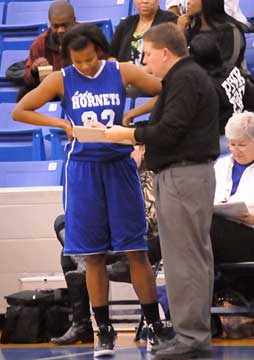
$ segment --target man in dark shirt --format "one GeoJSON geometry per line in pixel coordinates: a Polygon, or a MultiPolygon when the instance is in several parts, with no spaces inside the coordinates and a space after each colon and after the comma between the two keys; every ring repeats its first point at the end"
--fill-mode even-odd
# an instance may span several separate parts
{"type": "Polygon", "coordinates": [[[209,231],[212,217],[215,186],[215,179],[212,161],[219,153],[218,98],[212,83],[204,70],[189,57],[185,41],[178,27],[173,24],[161,24],[151,28],[144,36],[144,61],[153,74],[163,79],[161,93],[152,111],[150,119],[146,126],[134,129],[115,126],[105,132],[112,142],[124,139],[146,144],[146,152],[145,156],[147,167],[155,172],[155,197],[166,284],[169,297],[169,304],[172,322],[176,333],[175,338],[153,347],[157,360],[199,356],[210,350],[210,311],[213,289],[213,257],[209,231]]]}
{"type": "Polygon", "coordinates": [[[52,3],[49,8],[48,15],[50,24],[50,28],[39,36],[32,44],[28,58],[25,65],[25,71],[24,80],[26,85],[24,89],[21,90],[19,95],[18,100],[27,92],[37,86],[40,82],[38,67],[52,65],[52,70],[55,71],[59,70],[63,67],[64,63],[63,57],[61,53],[61,43],[64,33],[75,25],[76,23],[73,6],[65,1],[60,0],[52,3]]]}

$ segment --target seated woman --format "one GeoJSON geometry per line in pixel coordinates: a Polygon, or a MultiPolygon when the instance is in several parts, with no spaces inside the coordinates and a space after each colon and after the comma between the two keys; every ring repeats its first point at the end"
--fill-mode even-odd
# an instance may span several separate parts
{"type": "Polygon", "coordinates": [[[230,71],[235,65],[240,68],[244,59],[244,56],[246,44],[244,34],[242,28],[242,24],[232,17],[226,14],[224,7],[224,0],[189,0],[187,4],[187,13],[180,16],[178,20],[178,25],[185,31],[187,42],[190,43],[193,38],[198,34],[202,33],[211,32],[216,34],[219,42],[219,47],[222,54],[223,60],[230,71]]]}
{"type": "Polygon", "coordinates": [[[143,35],[150,27],[163,22],[168,22],[172,21],[176,23],[177,18],[175,14],[171,12],[162,10],[159,7],[159,0],[148,0],[145,2],[138,0],[134,0],[135,6],[137,10],[137,14],[129,16],[120,22],[120,23],[116,28],[111,42],[110,51],[110,55],[119,61],[130,61],[137,65],[142,64],[143,54],[143,35]]]}
{"type": "Polygon", "coordinates": [[[254,178],[254,113],[248,112],[234,114],[229,120],[225,129],[225,134],[229,141],[230,155],[218,159],[215,165],[216,181],[215,204],[225,203],[244,202],[247,206],[248,212],[239,214],[236,218],[228,218],[222,215],[214,215],[211,227],[211,237],[214,255],[215,263],[236,262],[243,262],[254,261],[254,188],[253,184],[254,178]]]}
{"type": "MultiPolygon", "coordinates": [[[[121,62],[126,61],[131,62],[138,66],[143,65],[143,34],[152,26],[165,22],[172,22],[176,23],[177,17],[173,12],[166,11],[159,9],[159,0],[149,0],[145,1],[138,0],[134,0],[135,6],[137,10],[137,14],[129,16],[120,22],[120,24],[116,27],[110,46],[110,56],[121,62]]],[[[127,88],[128,96],[135,98],[136,97],[146,95],[132,87],[127,88]]]]}
{"type": "Polygon", "coordinates": [[[200,33],[193,38],[190,44],[190,53],[198,64],[206,70],[211,78],[216,88],[217,93],[219,97],[219,119],[220,141],[221,154],[228,152],[227,141],[224,135],[227,121],[232,115],[233,113],[246,111],[254,111],[254,103],[253,99],[254,95],[254,86],[252,80],[245,77],[237,66],[235,66],[229,70],[225,60],[223,62],[223,56],[218,39],[215,33],[211,32],[206,33],[200,33]]]}

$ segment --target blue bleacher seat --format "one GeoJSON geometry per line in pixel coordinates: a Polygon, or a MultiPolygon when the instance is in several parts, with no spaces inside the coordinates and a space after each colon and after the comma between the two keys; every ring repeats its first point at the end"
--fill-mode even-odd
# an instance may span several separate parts
{"type": "Polygon", "coordinates": [[[5,3],[4,2],[0,2],[0,24],[4,23],[3,22],[4,13],[4,9],[5,3]]]}
{"type": "Polygon", "coordinates": [[[48,26],[45,19],[42,23],[37,23],[33,22],[33,24],[23,25],[11,24],[13,25],[0,25],[0,49],[1,51],[9,49],[20,50],[26,49],[30,49],[31,45],[35,38],[43,32],[47,30],[48,26]]]}
{"type": "Polygon", "coordinates": [[[245,34],[246,40],[246,45],[245,58],[247,66],[252,75],[254,76],[254,39],[254,34],[252,33],[247,33],[245,34]]]}
{"type": "Polygon", "coordinates": [[[52,101],[43,105],[43,106],[36,110],[38,112],[52,117],[63,118],[63,111],[61,105],[61,101],[52,101]]]}
{"type": "Polygon", "coordinates": [[[63,129],[59,128],[50,128],[48,134],[44,138],[50,142],[51,153],[50,157],[52,160],[59,159],[65,159],[66,155],[64,151],[64,148],[67,142],[68,141],[66,132],[63,129]]]}
{"type": "Polygon", "coordinates": [[[0,103],[12,103],[16,102],[17,96],[20,89],[20,87],[13,84],[0,81],[0,103]]]}
{"type": "Polygon", "coordinates": [[[5,24],[10,24],[21,25],[39,23],[44,23],[48,18],[48,11],[50,4],[51,6],[52,1],[12,1],[7,3],[6,14],[4,21],[5,24]]]}
{"type": "MultiPolygon", "coordinates": [[[[53,101],[47,103],[38,109],[36,111],[45,115],[46,115],[58,118],[64,118],[64,116],[60,101],[53,101]]],[[[63,159],[64,157],[62,151],[61,154],[56,156],[52,154],[56,153],[55,152],[54,147],[54,141],[50,141],[52,140],[52,135],[49,127],[46,126],[42,127],[42,128],[44,139],[49,140],[44,142],[45,144],[46,159],[63,159]]],[[[62,128],[58,130],[61,132],[62,128]]]]}
{"type": "Polygon", "coordinates": [[[88,23],[97,25],[104,34],[106,38],[108,41],[109,42],[111,41],[113,33],[113,28],[112,23],[110,19],[98,19],[94,20],[84,21],[84,23],[88,23]]]}
{"type": "Polygon", "coordinates": [[[3,80],[5,79],[5,76],[7,68],[14,63],[22,60],[26,60],[29,54],[29,50],[4,50],[0,56],[0,79],[3,80]]]}
{"type": "Polygon", "coordinates": [[[62,159],[57,161],[35,161],[13,162],[0,162],[0,187],[16,187],[39,186],[60,186],[62,183],[62,177],[63,163],[62,159]]]}
{"type": "MultiPolygon", "coordinates": [[[[24,60],[28,57],[30,47],[35,38],[41,33],[47,29],[47,24],[40,24],[26,25],[22,26],[18,25],[0,25],[0,81],[6,81],[5,76],[6,69],[15,62],[19,61],[24,60]]],[[[14,84],[8,83],[9,87],[14,84]]]]}
{"type": "Polygon", "coordinates": [[[0,111],[1,115],[0,120],[0,129],[2,130],[21,129],[24,127],[24,124],[17,122],[13,121],[12,118],[11,114],[13,109],[15,105],[15,103],[10,103],[6,104],[4,103],[0,103],[0,111]]]}
{"type": "Polygon", "coordinates": [[[134,104],[134,100],[132,98],[128,97],[126,99],[124,111],[125,112],[129,111],[132,107],[133,109],[134,104]]]}
{"type": "Polygon", "coordinates": [[[77,19],[77,20],[82,22],[87,21],[99,19],[108,18],[112,20],[113,27],[117,26],[121,19],[126,17],[131,14],[132,4],[133,0],[95,0],[70,0],[69,2],[73,5],[77,19]]]}
{"type": "Polygon", "coordinates": [[[45,150],[43,137],[42,130],[40,127],[13,121],[11,117],[11,113],[14,106],[14,104],[10,103],[0,103],[0,111],[1,115],[0,120],[0,161],[17,161],[40,160],[45,160],[45,150]]]}
{"type": "Polygon", "coordinates": [[[241,9],[243,13],[247,18],[250,22],[252,22],[254,18],[254,4],[253,0],[240,0],[239,4],[241,9]]]}
{"type": "Polygon", "coordinates": [[[45,151],[43,137],[41,128],[31,128],[30,129],[28,125],[27,128],[22,130],[4,130],[0,129],[0,161],[22,161],[41,160],[45,160],[45,151]]]}
{"type": "MultiPolygon", "coordinates": [[[[151,97],[138,97],[135,99],[134,106],[135,107],[137,107],[145,103],[151,99],[151,97]]],[[[135,118],[134,117],[133,123],[135,124],[136,122],[145,121],[149,119],[150,113],[146,113],[148,114],[144,114],[139,116],[135,118]]]]}

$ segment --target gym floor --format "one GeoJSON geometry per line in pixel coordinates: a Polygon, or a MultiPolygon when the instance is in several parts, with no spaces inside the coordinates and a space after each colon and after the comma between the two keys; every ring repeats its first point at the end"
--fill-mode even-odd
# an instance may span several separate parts
{"type": "MultiPolygon", "coordinates": [[[[45,344],[27,344],[19,345],[15,344],[1,345],[0,348],[0,360],[89,360],[94,359],[93,352],[93,348],[92,344],[84,345],[80,344],[61,347],[43,343],[45,344]]],[[[254,340],[215,340],[213,342],[213,352],[209,358],[203,358],[199,360],[250,360],[254,359],[254,340]]],[[[133,342],[134,333],[128,333],[119,333],[116,345],[116,354],[112,357],[104,357],[104,359],[125,360],[152,360],[153,356],[146,352],[145,342],[133,342]]]]}

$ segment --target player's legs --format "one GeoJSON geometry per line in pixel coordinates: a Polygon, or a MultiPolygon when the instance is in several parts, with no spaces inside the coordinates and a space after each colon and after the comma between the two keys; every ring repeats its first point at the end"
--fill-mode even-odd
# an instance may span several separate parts
{"type": "Polygon", "coordinates": [[[86,273],[88,290],[95,317],[99,330],[98,337],[99,341],[94,353],[95,358],[96,356],[113,355],[115,334],[109,320],[108,301],[108,292],[109,286],[108,275],[106,271],[105,259],[104,252],[110,248],[109,230],[106,201],[100,163],[72,161],[67,165],[67,181],[65,185],[66,223],[66,236],[64,245],[66,254],[85,254],[87,259],[87,264],[86,273]]]}
{"type": "Polygon", "coordinates": [[[126,252],[130,265],[130,270],[132,283],[135,291],[142,305],[143,304],[147,304],[157,302],[157,296],[155,278],[153,270],[150,263],[146,252],[142,251],[135,251],[131,252],[126,252]]]}
{"type": "Polygon", "coordinates": [[[108,301],[109,283],[108,273],[106,269],[105,256],[104,254],[98,254],[86,256],[87,263],[86,278],[87,284],[89,291],[89,296],[93,307],[103,306],[108,305],[108,301]]]}
{"type": "Polygon", "coordinates": [[[153,271],[148,259],[147,252],[146,227],[146,220],[143,195],[135,161],[129,157],[110,164],[105,170],[104,175],[104,179],[108,208],[108,214],[110,229],[112,246],[115,251],[125,251],[130,261],[130,270],[134,288],[140,301],[143,312],[151,330],[148,345],[148,350],[151,344],[156,344],[161,337],[172,338],[172,329],[165,329],[160,320],[155,281],[153,271]]]}

